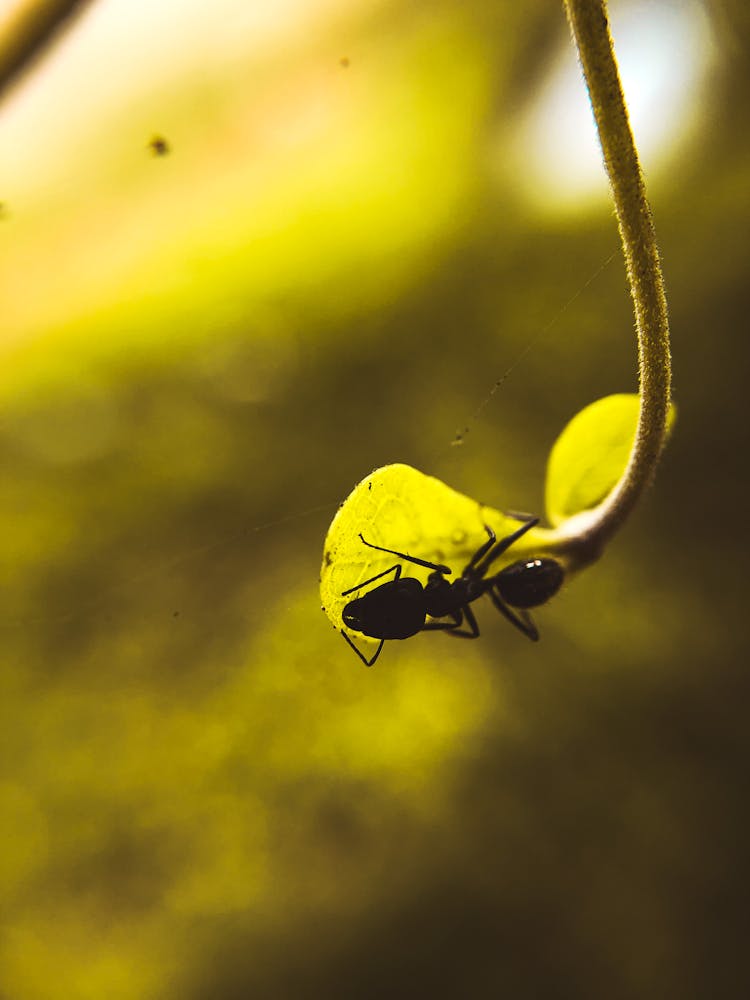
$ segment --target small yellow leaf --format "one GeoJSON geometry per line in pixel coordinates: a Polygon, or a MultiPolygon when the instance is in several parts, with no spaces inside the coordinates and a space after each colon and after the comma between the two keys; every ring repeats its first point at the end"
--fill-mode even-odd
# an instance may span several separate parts
{"type": "MultiPolygon", "coordinates": [[[[638,394],[614,394],[595,401],[576,414],[566,426],[554,444],[548,460],[545,496],[545,506],[550,523],[556,526],[574,515],[597,506],[616,484],[626,467],[635,436],[639,413],[640,403],[638,394]]],[[[669,410],[667,426],[670,431],[677,413],[673,404],[669,410]]]]}

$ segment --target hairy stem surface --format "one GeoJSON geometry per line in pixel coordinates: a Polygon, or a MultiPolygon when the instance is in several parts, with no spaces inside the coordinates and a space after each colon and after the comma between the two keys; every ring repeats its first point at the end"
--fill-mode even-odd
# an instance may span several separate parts
{"type": "Polygon", "coordinates": [[[16,0],[7,6],[0,21],[0,100],[16,80],[40,54],[47,44],[72,16],[80,12],[92,0],[16,0]]]}
{"type": "Polygon", "coordinates": [[[634,310],[638,347],[640,409],[637,430],[629,461],[619,482],[599,506],[574,517],[546,536],[554,549],[567,552],[573,566],[581,566],[597,558],[605,544],[626,519],[652,479],[666,438],[667,418],[671,393],[671,363],[667,304],[654,226],[620,80],[604,0],[563,0],[588,89],[614,202],[634,310]]]}

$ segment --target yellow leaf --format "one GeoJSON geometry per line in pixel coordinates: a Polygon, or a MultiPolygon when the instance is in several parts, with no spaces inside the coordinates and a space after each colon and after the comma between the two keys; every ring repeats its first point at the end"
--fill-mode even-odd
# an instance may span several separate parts
{"type": "MultiPolygon", "coordinates": [[[[341,597],[343,593],[402,561],[399,557],[368,548],[359,537],[360,533],[367,542],[436,563],[450,565],[455,579],[476,550],[487,538],[484,525],[491,527],[499,538],[518,528],[518,521],[451,488],[438,479],[424,474],[405,464],[393,464],[375,470],[358,484],[339,509],[331,524],[325,541],[320,588],[323,609],[336,629],[344,629],[341,614],[345,605],[357,594],[341,597]]],[[[533,529],[496,564],[498,570],[533,548],[535,531],[533,529]]],[[[406,563],[403,576],[415,577],[424,583],[431,570],[406,563]]],[[[345,629],[360,647],[377,642],[349,629],[345,629]]]]}
{"type": "MultiPolygon", "coordinates": [[[[557,526],[570,517],[595,507],[601,503],[617,482],[624,471],[630,455],[638,421],[640,402],[638,394],[614,394],[595,401],[576,414],[566,426],[554,444],[548,460],[545,496],[545,506],[550,523],[557,526]]],[[[669,410],[667,426],[670,432],[677,412],[673,404],[669,410]]]]}

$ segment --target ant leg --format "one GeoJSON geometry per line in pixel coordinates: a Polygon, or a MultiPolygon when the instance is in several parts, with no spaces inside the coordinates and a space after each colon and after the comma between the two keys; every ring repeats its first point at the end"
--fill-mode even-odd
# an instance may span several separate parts
{"type": "Polygon", "coordinates": [[[400,578],[402,568],[400,564],[395,564],[395,565],[371,578],[358,584],[351,588],[341,593],[341,597],[347,596],[352,593],[376,581],[394,570],[396,570],[392,583],[400,578]]]}
{"type": "Polygon", "coordinates": [[[385,639],[381,639],[375,653],[369,661],[357,647],[345,632],[341,629],[341,634],[366,667],[372,667],[380,655],[385,639]]]}
{"type": "Polygon", "coordinates": [[[535,517],[530,520],[525,522],[515,531],[501,539],[485,558],[474,567],[475,572],[480,576],[484,576],[492,563],[529,530],[538,524],[539,518],[535,517]]]}
{"type": "MultiPolygon", "coordinates": [[[[519,521],[527,526],[501,540],[498,547],[498,551],[494,554],[480,572],[479,576],[483,576],[491,562],[504,551],[527,530],[537,524],[539,519],[535,515],[513,511],[505,511],[505,516],[511,519],[519,521]]],[[[464,571],[473,570],[477,563],[481,562],[496,540],[495,532],[485,522],[484,527],[489,537],[487,542],[483,543],[471,558],[464,571]]],[[[480,503],[480,515],[482,510],[486,505],[480,503]]]]}
{"type": "Polygon", "coordinates": [[[535,519],[535,515],[523,512],[513,511],[505,511],[504,513],[506,517],[522,522],[527,522],[535,519]]]}
{"type": "Polygon", "coordinates": [[[367,547],[391,554],[414,564],[445,574],[451,574],[450,568],[446,566],[429,562],[410,555],[378,546],[366,541],[361,533],[359,533],[359,538],[367,547]]]}
{"type": "Polygon", "coordinates": [[[476,563],[482,559],[492,547],[496,540],[496,536],[494,531],[485,523],[484,528],[488,535],[488,539],[478,548],[471,558],[464,571],[472,570],[476,563]]]}
{"type": "Polygon", "coordinates": [[[523,611],[515,612],[497,595],[493,589],[489,589],[488,593],[496,607],[509,621],[532,641],[539,641],[539,633],[531,618],[527,612],[523,611]]]}
{"type": "Polygon", "coordinates": [[[461,625],[462,621],[460,612],[456,612],[452,616],[454,620],[451,622],[439,622],[435,621],[426,623],[419,631],[447,631],[453,634],[453,630],[457,629],[461,625]]]}
{"type": "Polygon", "coordinates": [[[453,620],[449,622],[439,621],[431,621],[424,624],[419,631],[446,631],[452,634],[454,630],[459,628],[463,621],[462,611],[459,609],[446,613],[443,617],[449,617],[453,620]]]}
{"type": "Polygon", "coordinates": [[[469,607],[465,606],[463,608],[451,613],[452,622],[430,622],[425,624],[420,631],[446,631],[449,635],[462,638],[473,639],[479,637],[479,629],[473,613],[469,607]],[[466,618],[470,631],[459,630],[464,620],[464,616],[466,618]]]}
{"type": "Polygon", "coordinates": [[[480,632],[479,627],[472,609],[467,604],[457,614],[459,617],[458,626],[462,623],[463,616],[465,618],[470,631],[461,630],[451,631],[449,634],[456,637],[471,639],[479,638],[480,632]]]}

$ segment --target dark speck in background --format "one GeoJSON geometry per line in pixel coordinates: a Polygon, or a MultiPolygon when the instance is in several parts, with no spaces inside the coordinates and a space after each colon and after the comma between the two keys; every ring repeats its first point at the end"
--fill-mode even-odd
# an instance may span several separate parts
{"type": "Polygon", "coordinates": [[[165,156],[171,152],[170,145],[164,137],[160,135],[154,135],[149,142],[148,146],[154,156],[158,157],[165,156]]]}
{"type": "Polygon", "coordinates": [[[350,64],[350,59],[347,57],[342,57],[339,61],[340,66],[343,68],[349,68],[350,64]]]}

